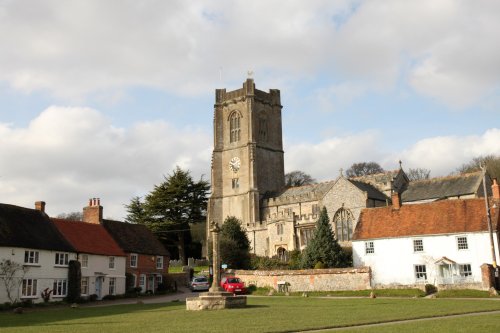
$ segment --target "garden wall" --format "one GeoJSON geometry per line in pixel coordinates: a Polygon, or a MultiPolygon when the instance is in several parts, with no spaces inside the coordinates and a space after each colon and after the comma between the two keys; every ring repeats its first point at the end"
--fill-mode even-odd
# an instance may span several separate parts
{"type": "Polygon", "coordinates": [[[227,273],[236,275],[248,285],[254,285],[257,287],[269,287],[278,290],[278,282],[286,282],[289,291],[326,291],[349,290],[362,290],[371,289],[371,271],[369,267],[362,267],[359,268],[313,269],[307,270],[285,270],[263,271],[233,270],[228,270],[227,273]]]}

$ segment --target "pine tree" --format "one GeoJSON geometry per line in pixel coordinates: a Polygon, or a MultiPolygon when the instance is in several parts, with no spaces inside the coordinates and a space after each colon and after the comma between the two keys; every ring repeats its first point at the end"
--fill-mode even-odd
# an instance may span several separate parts
{"type": "Polygon", "coordinates": [[[340,267],[346,267],[349,261],[347,256],[335,238],[330,225],[327,211],[324,206],[316,223],[316,228],[312,238],[303,253],[301,264],[302,268],[312,268],[320,266],[327,268],[340,267]]]}
{"type": "Polygon", "coordinates": [[[241,221],[233,216],[231,216],[226,218],[221,228],[220,237],[220,250],[222,263],[227,264],[229,268],[247,269],[250,264],[250,243],[246,233],[241,226],[241,221]]]}

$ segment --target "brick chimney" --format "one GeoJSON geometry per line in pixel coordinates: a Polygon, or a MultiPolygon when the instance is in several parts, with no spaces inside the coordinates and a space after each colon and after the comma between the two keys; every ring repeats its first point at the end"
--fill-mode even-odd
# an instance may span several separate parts
{"type": "Polygon", "coordinates": [[[42,212],[45,212],[45,208],[46,204],[44,201],[36,201],[35,204],[35,209],[42,212]]]}
{"type": "Polygon", "coordinates": [[[98,198],[90,198],[88,206],[83,208],[83,222],[85,222],[97,224],[101,224],[102,222],[103,212],[103,208],[100,204],[100,199],[98,198]]]}
{"type": "Polygon", "coordinates": [[[493,181],[493,183],[491,187],[492,189],[493,198],[496,199],[500,199],[500,185],[498,183],[497,178],[494,178],[493,181]]]}
{"type": "Polygon", "coordinates": [[[394,209],[400,209],[401,205],[401,200],[399,192],[395,191],[393,191],[392,196],[392,205],[394,209]]]}

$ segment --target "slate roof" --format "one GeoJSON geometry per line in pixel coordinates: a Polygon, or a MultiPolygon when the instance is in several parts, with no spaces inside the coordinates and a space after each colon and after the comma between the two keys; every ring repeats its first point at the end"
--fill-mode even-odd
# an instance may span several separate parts
{"type": "Polygon", "coordinates": [[[450,176],[410,182],[406,191],[402,192],[402,202],[408,202],[433,199],[434,200],[451,197],[458,197],[477,193],[478,191],[482,193],[481,185],[483,177],[483,173],[480,171],[478,172],[450,176]]]}
{"type": "Polygon", "coordinates": [[[159,255],[168,256],[170,255],[163,245],[146,226],[142,225],[103,219],[102,224],[105,228],[124,251],[128,253],[133,253],[153,255],[159,255]]]}
{"type": "Polygon", "coordinates": [[[376,188],[373,185],[352,179],[347,180],[362,191],[367,192],[368,198],[383,201],[387,201],[388,197],[376,188]]]}
{"type": "Polygon", "coordinates": [[[44,213],[34,209],[30,209],[13,205],[4,204],[0,204],[0,246],[14,247],[68,252],[75,252],[75,250],[51,222],[48,216],[44,213]]]}
{"type": "Polygon", "coordinates": [[[318,200],[322,198],[326,193],[333,185],[334,181],[325,182],[314,184],[287,188],[280,193],[276,194],[271,194],[264,197],[265,199],[274,198],[292,198],[290,199],[296,198],[298,203],[304,201],[303,196],[310,194],[310,200],[318,200]]]}
{"type": "Polygon", "coordinates": [[[110,256],[127,256],[102,225],[77,221],[71,221],[52,218],[52,221],[58,229],[76,250],[77,252],[91,254],[110,256]]]}
{"type": "MultiPolygon", "coordinates": [[[[373,239],[415,236],[475,232],[483,232],[488,230],[484,199],[466,199],[464,200],[446,200],[427,203],[416,205],[403,205],[398,209],[394,209],[392,206],[366,209],[362,210],[359,221],[355,229],[353,240],[373,239]]],[[[499,223],[499,209],[492,210],[492,219],[493,229],[496,231],[499,223]]]]}

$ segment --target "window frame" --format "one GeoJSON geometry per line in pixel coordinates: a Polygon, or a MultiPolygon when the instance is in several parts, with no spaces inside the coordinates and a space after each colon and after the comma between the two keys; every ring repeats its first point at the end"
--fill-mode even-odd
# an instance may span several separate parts
{"type": "Polygon", "coordinates": [[[108,268],[112,270],[114,270],[116,266],[115,263],[115,257],[113,256],[109,256],[108,259],[109,260],[108,264],[108,268]]]}
{"type": "Polygon", "coordinates": [[[131,255],[130,253],[130,258],[129,263],[130,267],[135,268],[139,267],[138,266],[138,254],[132,253],[131,255]]]}
{"type": "Polygon", "coordinates": [[[83,296],[89,295],[89,277],[82,277],[81,280],[81,295],[85,295],[83,296]]]}
{"type": "Polygon", "coordinates": [[[414,273],[415,281],[418,282],[427,282],[427,277],[428,279],[426,265],[424,264],[415,264],[414,267],[414,273]]]}
{"type": "Polygon", "coordinates": [[[108,289],[108,294],[111,295],[116,295],[116,279],[115,277],[111,277],[109,278],[108,289]]]}
{"type": "Polygon", "coordinates": [[[375,252],[374,241],[365,241],[365,255],[371,255],[375,254],[375,252]]]}
{"type": "Polygon", "coordinates": [[[54,265],[60,267],[64,267],[68,266],[69,262],[69,253],[63,252],[56,252],[54,258],[54,265]]]}
{"type": "Polygon", "coordinates": [[[422,237],[417,239],[413,239],[413,249],[414,253],[420,253],[424,252],[424,246],[422,237]],[[420,244],[417,244],[417,242],[420,242],[420,244]]]}
{"type": "Polygon", "coordinates": [[[68,280],[66,279],[54,279],[53,284],[53,297],[65,297],[67,296],[68,288],[68,280]]]}
{"type": "Polygon", "coordinates": [[[472,265],[469,263],[465,263],[467,264],[460,264],[458,265],[459,271],[459,275],[464,278],[471,277],[472,277],[472,265]],[[464,269],[467,268],[468,268],[468,270],[464,269]]]}
{"type": "Polygon", "coordinates": [[[24,264],[27,265],[39,265],[39,258],[40,256],[39,251],[35,250],[25,250],[24,260],[24,264]]]}
{"type": "Polygon", "coordinates": [[[38,297],[37,288],[37,279],[33,278],[24,278],[22,281],[22,285],[21,298],[36,298],[38,297]],[[29,288],[30,293],[28,294],[26,293],[29,288]]]}
{"type": "Polygon", "coordinates": [[[157,256],[156,259],[156,269],[163,269],[163,256],[157,256]]]}
{"type": "Polygon", "coordinates": [[[241,118],[242,118],[239,112],[238,111],[234,111],[230,114],[229,119],[229,142],[232,143],[236,143],[240,141],[241,137],[241,118]]]}
{"type": "Polygon", "coordinates": [[[88,254],[82,254],[80,259],[81,267],[82,268],[88,268],[88,261],[89,257],[88,254]]]}
{"type": "Polygon", "coordinates": [[[462,251],[470,250],[469,249],[468,244],[468,237],[466,236],[456,236],[456,238],[457,250],[462,251]]]}

